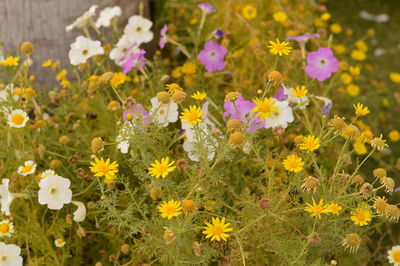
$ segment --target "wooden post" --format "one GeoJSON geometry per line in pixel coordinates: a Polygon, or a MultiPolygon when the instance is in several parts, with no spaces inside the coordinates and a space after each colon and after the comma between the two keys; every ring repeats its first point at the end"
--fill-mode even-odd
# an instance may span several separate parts
{"type": "Polygon", "coordinates": [[[143,2],[145,14],[148,18],[148,0],[0,0],[0,42],[4,42],[6,51],[13,51],[19,48],[19,45],[25,41],[29,41],[33,43],[35,47],[35,51],[33,55],[34,65],[32,70],[37,79],[36,85],[45,86],[54,85],[54,78],[47,78],[49,74],[48,70],[44,70],[40,66],[43,61],[47,59],[60,60],[62,67],[69,67],[68,53],[70,45],[80,33],[75,29],[69,32],[65,32],[65,27],[73,22],[93,5],[98,5],[96,12],[97,16],[104,7],[118,5],[122,10],[122,14],[119,20],[120,25],[123,26],[127,23],[127,19],[131,16],[139,13],[138,8],[140,3],[143,2]]]}

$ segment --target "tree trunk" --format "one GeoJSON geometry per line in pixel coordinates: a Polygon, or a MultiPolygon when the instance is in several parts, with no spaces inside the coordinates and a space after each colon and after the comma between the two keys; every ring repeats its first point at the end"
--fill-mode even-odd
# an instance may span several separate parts
{"type": "Polygon", "coordinates": [[[47,86],[54,85],[54,78],[46,78],[49,74],[48,70],[42,69],[40,64],[47,59],[60,60],[63,67],[68,67],[69,63],[68,56],[69,46],[80,33],[75,29],[69,32],[65,32],[65,27],[73,22],[93,5],[98,5],[96,12],[97,16],[104,7],[118,5],[122,10],[122,14],[119,20],[120,25],[124,26],[130,16],[139,13],[139,4],[143,2],[145,15],[149,15],[148,4],[148,0],[42,0],[0,0],[0,42],[4,42],[5,46],[5,51],[13,51],[19,48],[19,45],[25,41],[29,41],[33,43],[35,47],[35,51],[33,55],[34,64],[32,70],[37,79],[36,86],[47,86]]]}

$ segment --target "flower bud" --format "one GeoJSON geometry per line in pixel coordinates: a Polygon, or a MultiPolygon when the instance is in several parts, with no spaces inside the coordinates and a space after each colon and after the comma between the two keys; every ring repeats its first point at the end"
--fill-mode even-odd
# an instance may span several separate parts
{"type": "Polygon", "coordinates": [[[32,43],[30,42],[24,42],[21,46],[20,48],[21,52],[26,53],[24,54],[29,54],[29,55],[33,53],[34,49],[34,47],[32,43]]]}
{"type": "Polygon", "coordinates": [[[240,132],[234,132],[234,134],[233,132],[229,138],[229,144],[234,146],[238,146],[242,144],[243,144],[244,140],[244,134],[240,132]]]}
{"type": "Polygon", "coordinates": [[[161,188],[159,187],[152,187],[150,190],[149,194],[150,196],[153,200],[157,200],[160,197],[161,193],[161,188]]]}
{"type": "Polygon", "coordinates": [[[277,71],[273,71],[269,73],[268,74],[268,81],[273,83],[273,85],[279,85],[283,79],[283,77],[281,73],[277,71]]]}
{"type": "Polygon", "coordinates": [[[356,252],[359,247],[361,243],[361,239],[357,234],[351,233],[353,234],[347,234],[345,238],[342,241],[342,246],[346,247],[345,248],[345,249],[349,249],[350,253],[356,252]]]}
{"type": "Polygon", "coordinates": [[[176,90],[172,96],[171,95],[171,100],[176,103],[179,104],[184,101],[186,97],[186,93],[183,91],[177,90],[177,92],[176,90]]]}
{"type": "Polygon", "coordinates": [[[164,240],[169,244],[173,243],[176,238],[175,234],[172,230],[172,229],[165,227],[163,228],[165,228],[164,235],[164,240]]]}
{"type": "Polygon", "coordinates": [[[130,246],[128,244],[124,243],[120,248],[121,252],[124,254],[128,254],[130,249],[130,246]]]}
{"type": "Polygon", "coordinates": [[[240,120],[232,119],[230,120],[228,120],[227,125],[227,130],[230,132],[240,131],[242,126],[242,122],[240,120]]]}
{"type": "Polygon", "coordinates": [[[264,197],[260,199],[259,203],[259,207],[264,210],[269,208],[271,205],[271,201],[268,199],[264,197]]]}
{"type": "Polygon", "coordinates": [[[228,92],[230,93],[226,94],[225,98],[225,102],[233,102],[237,100],[240,94],[237,92],[228,92]]]}
{"type": "Polygon", "coordinates": [[[91,148],[92,152],[96,154],[97,153],[99,153],[104,150],[104,144],[103,140],[99,137],[97,137],[93,139],[91,143],[91,148]]]}

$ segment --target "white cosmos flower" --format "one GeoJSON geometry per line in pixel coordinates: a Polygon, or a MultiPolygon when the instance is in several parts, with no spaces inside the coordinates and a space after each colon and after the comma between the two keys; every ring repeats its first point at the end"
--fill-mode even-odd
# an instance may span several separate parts
{"type": "Polygon", "coordinates": [[[131,42],[136,42],[138,45],[142,43],[146,43],[150,42],[153,38],[153,32],[150,31],[150,27],[151,28],[153,23],[149,20],[141,16],[135,15],[131,17],[130,16],[128,23],[124,29],[124,33],[131,42]]]}
{"type": "Polygon", "coordinates": [[[153,97],[151,100],[152,107],[150,111],[150,115],[154,118],[157,125],[161,127],[167,127],[169,123],[173,123],[177,121],[179,113],[178,112],[178,105],[174,102],[170,101],[170,102],[166,104],[159,102],[157,98],[153,97]]]}
{"type": "Polygon", "coordinates": [[[126,35],[123,35],[118,41],[115,47],[110,51],[109,58],[114,61],[117,65],[121,66],[135,53],[139,51],[139,46],[136,42],[132,42],[126,35]]]}
{"type": "Polygon", "coordinates": [[[66,27],[66,31],[68,32],[75,28],[83,28],[92,18],[95,14],[95,10],[96,10],[98,6],[96,5],[92,5],[89,10],[85,12],[82,16],[78,17],[72,24],[66,27]]]}
{"type": "Polygon", "coordinates": [[[103,26],[105,27],[109,27],[111,24],[111,20],[115,17],[117,17],[121,15],[121,9],[119,6],[116,6],[112,7],[107,7],[102,10],[95,24],[97,28],[99,28],[103,26]]]}
{"type": "Polygon", "coordinates": [[[272,117],[271,118],[267,118],[263,121],[265,121],[265,128],[271,128],[279,126],[281,126],[285,129],[288,125],[288,123],[293,122],[294,118],[293,113],[288,101],[276,101],[275,106],[279,108],[277,113],[272,113],[272,117]]]}
{"type": "Polygon", "coordinates": [[[0,237],[10,237],[14,232],[14,228],[13,223],[7,219],[0,222],[0,237]]]}
{"type": "Polygon", "coordinates": [[[20,247],[14,244],[5,244],[4,242],[0,242],[0,265],[5,266],[22,266],[23,260],[23,259],[20,255],[21,251],[20,247]]]}
{"type": "Polygon", "coordinates": [[[46,179],[42,179],[39,183],[40,190],[38,192],[38,198],[39,203],[43,205],[47,204],[48,208],[52,210],[58,210],[62,208],[64,204],[70,203],[72,198],[72,192],[70,188],[70,180],[57,175],[49,175],[46,179]]]}
{"type": "Polygon", "coordinates": [[[8,125],[15,128],[21,128],[25,127],[26,124],[29,119],[27,113],[24,111],[20,109],[15,109],[17,110],[14,110],[8,115],[7,120],[8,125]]]}
{"type": "Polygon", "coordinates": [[[66,242],[62,239],[59,238],[54,241],[56,247],[60,248],[64,246],[66,242]]]}
{"type": "Polygon", "coordinates": [[[3,180],[2,178],[2,184],[0,184],[0,197],[1,211],[4,215],[9,216],[10,214],[10,206],[12,202],[14,197],[13,196],[9,191],[9,180],[8,178],[4,178],[3,180]]]}
{"type": "Polygon", "coordinates": [[[78,65],[78,64],[86,62],[86,60],[95,55],[103,54],[104,50],[101,46],[101,45],[100,41],[94,41],[90,39],[83,36],[78,36],[75,42],[71,44],[71,48],[68,55],[69,55],[69,59],[71,64],[74,65],[78,65]]]}
{"type": "Polygon", "coordinates": [[[77,201],[72,201],[72,205],[73,204],[78,207],[76,211],[73,214],[73,220],[76,222],[81,222],[85,220],[86,216],[86,208],[84,204],[84,203],[77,201]]]}
{"type": "Polygon", "coordinates": [[[25,161],[23,166],[19,166],[17,172],[19,174],[23,176],[26,176],[32,174],[36,171],[36,166],[35,162],[30,160],[31,161],[25,161]]]}

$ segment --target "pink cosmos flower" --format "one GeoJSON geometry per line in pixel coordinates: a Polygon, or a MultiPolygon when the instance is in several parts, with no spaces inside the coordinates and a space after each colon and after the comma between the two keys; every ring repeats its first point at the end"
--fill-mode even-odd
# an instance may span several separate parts
{"type": "Polygon", "coordinates": [[[146,51],[142,49],[139,50],[131,55],[122,66],[123,68],[123,73],[126,74],[133,68],[137,69],[138,67],[142,67],[145,65],[146,61],[146,60],[144,57],[146,51]]]}
{"type": "Polygon", "coordinates": [[[159,46],[162,50],[164,48],[167,41],[167,38],[166,33],[168,30],[168,26],[166,25],[164,25],[160,32],[160,35],[159,46]]]}
{"type": "Polygon", "coordinates": [[[199,3],[198,6],[203,12],[208,14],[209,13],[215,12],[216,10],[213,5],[205,2],[201,3],[199,3]]]}
{"type": "Polygon", "coordinates": [[[314,52],[310,52],[307,56],[307,65],[305,69],[308,76],[315,78],[322,82],[323,81],[331,77],[331,74],[335,72],[339,69],[339,63],[335,56],[330,48],[320,48],[319,50],[314,52]]]}
{"type": "Polygon", "coordinates": [[[205,67],[208,72],[213,72],[223,70],[225,66],[224,58],[226,53],[227,53],[227,49],[223,46],[211,40],[209,40],[205,45],[203,50],[201,51],[197,57],[200,61],[205,67]]]}

